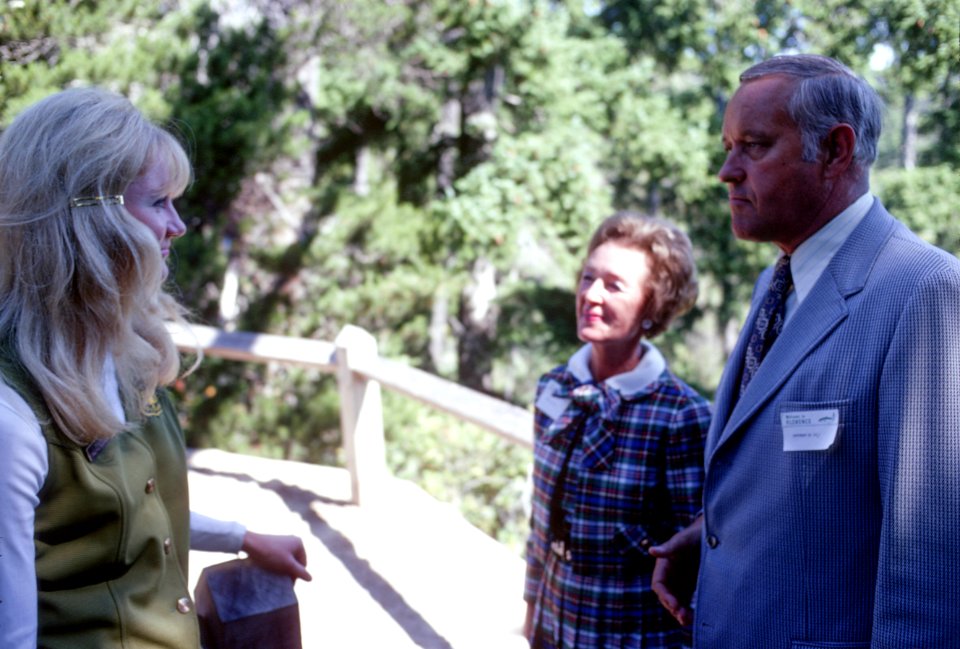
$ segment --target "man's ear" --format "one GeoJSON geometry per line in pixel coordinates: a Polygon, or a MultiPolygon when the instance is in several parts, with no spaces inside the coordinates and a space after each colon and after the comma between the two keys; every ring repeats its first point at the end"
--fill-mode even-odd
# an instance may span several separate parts
{"type": "Polygon", "coordinates": [[[829,177],[841,177],[854,163],[854,151],[856,143],[856,135],[852,127],[846,124],[839,124],[831,129],[825,139],[822,151],[825,174],[829,177]]]}

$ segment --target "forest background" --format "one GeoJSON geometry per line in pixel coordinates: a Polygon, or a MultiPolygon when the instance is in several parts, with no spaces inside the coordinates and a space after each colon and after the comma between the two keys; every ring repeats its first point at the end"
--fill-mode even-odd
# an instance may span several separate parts
{"type": "MultiPolygon", "coordinates": [[[[349,322],[373,333],[383,354],[529,408],[538,375],[564,361],[576,348],[573,287],[588,235],[614,209],[633,209],[670,218],[687,230],[695,245],[702,291],[696,308],[657,342],[678,374],[710,396],[738,332],[755,276],[776,255],[772,247],[738,242],[730,234],[724,186],[714,177],[724,155],[719,135],[722,113],[745,66],[779,52],[815,52],[838,57],[871,81],[886,101],[885,129],[871,185],[889,209],[925,238],[957,254],[960,249],[960,4],[951,0],[243,0],[0,0],[0,129],[23,107],[63,87],[93,83],[116,90],[182,135],[196,165],[196,180],[178,205],[190,231],[175,247],[174,287],[199,322],[230,329],[331,340],[349,322]]],[[[206,359],[198,371],[175,384],[190,445],[335,465],[342,464],[336,387],[332,377],[313,371],[206,359]]],[[[459,507],[473,523],[518,550],[525,535],[529,451],[395,395],[384,395],[389,468],[459,507]]]]}

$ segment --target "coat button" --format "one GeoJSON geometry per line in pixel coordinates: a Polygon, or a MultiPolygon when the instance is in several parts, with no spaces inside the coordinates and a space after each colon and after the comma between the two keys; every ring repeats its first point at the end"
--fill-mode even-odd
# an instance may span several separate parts
{"type": "Polygon", "coordinates": [[[154,477],[147,480],[145,487],[145,493],[150,494],[154,492],[156,488],[156,483],[154,477]]]}
{"type": "Polygon", "coordinates": [[[719,544],[719,540],[717,536],[711,534],[707,536],[707,542],[708,546],[712,549],[716,548],[719,544]]]}
{"type": "Polygon", "coordinates": [[[192,610],[192,603],[189,597],[183,597],[177,600],[177,611],[183,614],[189,614],[192,610]]]}
{"type": "Polygon", "coordinates": [[[163,549],[165,554],[169,555],[171,551],[172,545],[172,541],[169,537],[164,539],[163,544],[163,549]]]}

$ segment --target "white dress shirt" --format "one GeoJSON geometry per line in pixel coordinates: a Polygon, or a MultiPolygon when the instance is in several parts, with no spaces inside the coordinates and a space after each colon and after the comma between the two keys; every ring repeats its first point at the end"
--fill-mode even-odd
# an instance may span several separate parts
{"type": "Polygon", "coordinates": [[[852,232],[865,216],[874,202],[874,197],[868,191],[797,247],[791,256],[790,267],[794,288],[788,295],[785,306],[785,321],[789,320],[799,305],[807,297],[834,256],[852,232]]]}

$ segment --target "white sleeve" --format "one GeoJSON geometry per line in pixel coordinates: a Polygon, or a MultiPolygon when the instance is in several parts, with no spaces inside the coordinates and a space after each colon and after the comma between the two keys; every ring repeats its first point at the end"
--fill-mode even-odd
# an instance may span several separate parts
{"type": "Polygon", "coordinates": [[[35,510],[39,503],[39,493],[48,472],[47,446],[34,413],[19,395],[7,385],[0,381],[0,439],[4,448],[0,455],[0,565],[0,647],[7,649],[35,649],[37,645],[37,594],[34,539],[35,523],[35,510]]]}
{"type": "Polygon", "coordinates": [[[190,512],[190,549],[194,550],[224,552],[229,553],[237,553],[241,551],[244,537],[247,529],[239,523],[230,521],[222,521],[194,512],[190,512]]]}

